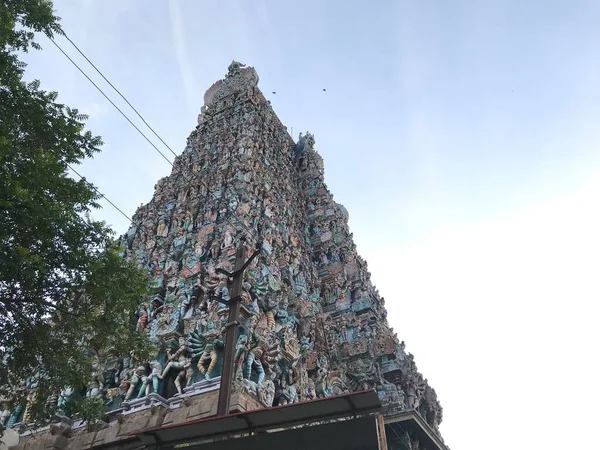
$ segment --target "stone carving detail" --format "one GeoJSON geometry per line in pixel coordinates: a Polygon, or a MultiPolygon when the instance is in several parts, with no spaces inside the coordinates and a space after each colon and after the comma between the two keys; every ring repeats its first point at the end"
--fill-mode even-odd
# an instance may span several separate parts
{"type": "MultiPolygon", "coordinates": [[[[315,151],[315,137],[306,131],[294,142],[257,86],[259,77],[254,69],[233,61],[225,78],[215,83],[206,92],[197,127],[189,136],[184,152],[176,158],[171,175],[156,182],[153,200],[139,208],[133,217],[134,225],[122,238],[125,257],[147,270],[153,294],[138,306],[136,330],[148,334],[157,347],[152,361],[137,361],[132,354],[115,361],[99,358],[84,394],[105,399],[108,409],[117,407],[123,402],[157,394],[166,399],[189,392],[190,387],[207,383],[221,374],[231,280],[215,271],[220,267],[231,271],[240,237],[246,237],[249,248],[261,241],[261,254],[244,272],[242,316],[235,356],[236,389],[245,389],[266,407],[336,395],[349,391],[375,388],[388,411],[416,409],[436,433],[443,414],[438,398],[388,324],[383,299],[371,282],[367,264],[357,253],[348,225],[348,211],[334,200],[324,182],[322,157],[315,151]]],[[[23,414],[24,405],[18,410],[2,412],[2,421],[13,425],[23,414]]],[[[60,395],[59,406],[63,409],[70,394],[60,395]]]]}

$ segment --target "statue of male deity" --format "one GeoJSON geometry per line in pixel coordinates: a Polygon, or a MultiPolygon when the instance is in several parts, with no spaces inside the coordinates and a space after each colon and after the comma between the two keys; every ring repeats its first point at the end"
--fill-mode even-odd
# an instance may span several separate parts
{"type": "Polygon", "coordinates": [[[97,356],[92,364],[93,372],[91,376],[90,382],[87,388],[86,397],[97,397],[101,396],[104,388],[104,377],[101,371],[100,364],[97,356]]]}
{"type": "Polygon", "coordinates": [[[312,150],[314,143],[314,136],[308,132],[303,136],[302,132],[299,135],[298,141],[294,149],[294,163],[298,165],[299,169],[304,167],[305,157],[309,149],[312,150]]]}
{"type": "Polygon", "coordinates": [[[158,387],[159,379],[161,379],[161,372],[162,368],[161,364],[157,361],[152,361],[150,364],[152,371],[147,377],[143,377],[141,386],[138,394],[138,398],[149,395],[151,388],[153,393],[158,393],[158,387]]]}
{"type": "Polygon", "coordinates": [[[176,351],[170,350],[166,365],[162,373],[157,378],[163,379],[171,369],[181,370],[185,368],[185,366],[188,361],[187,355],[188,347],[186,341],[184,337],[180,337],[178,343],[179,341],[179,346],[176,351]]]}
{"type": "Polygon", "coordinates": [[[247,352],[244,364],[244,373],[243,375],[245,379],[250,379],[252,374],[252,369],[254,368],[258,376],[257,383],[259,386],[265,378],[265,372],[262,361],[262,357],[264,352],[264,346],[265,342],[262,336],[254,332],[253,331],[247,343],[247,352]]]}
{"type": "Polygon", "coordinates": [[[130,380],[124,380],[129,383],[129,387],[125,396],[125,401],[129,400],[133,395],[140,382],[141,384],[146,376],[146,368],[143,366],[138,366],[135,370],[130,380]]]}
{"type": "Polygon", "coordinates": [[[7,424],[11,414],[10,408],[9,410],[6,405],[3,405],[3,408],[0,414],[0,426],[5,428],[7,424]]]}
{"type": "Polygon", "coordinates": [[[68,387],[66,388],[61,390],[60,394],[57,401],[57,408],[59,412],[64,412],[65,408],[71,397],[74,391],[72,387],[68,387]]]}
{"type": "Polygon", "coordinates": [[[200,354],[200,358],[198,361],[198,371],[203,375],[205,379],[210,380],[219,359],[219,349],[223,348],[225,345],[220,331],[215,329],[213,324],[211,328],[201,333],[195,332],[190,335],[190,342],[195,356],[200,354]],[[208,368],[205,366],[208,362],[208,368]]]}
{"type": "Polygon", "coordinates": [[[272,379],[276,372],[272,372],[270,376],[265,380],[264,380],[262,384],[259,388],[258,393],[259,400],[264,403],[268,407],[273,406],[274,399],[275,395],[275,385],[272,379]]]}

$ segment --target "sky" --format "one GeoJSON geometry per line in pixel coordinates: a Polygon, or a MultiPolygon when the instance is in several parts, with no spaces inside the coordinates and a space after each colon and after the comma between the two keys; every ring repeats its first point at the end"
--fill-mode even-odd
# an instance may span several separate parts
{"type": "MultiPolygon", "coordinates": [[[[440,432],[453,450],[590,448],[600,417],[599,309],[600,289],[600,52],[600,3],[596,1],[439,0],[355,1],[222,0],[154,1],[55,0],[55,7],[69,36],[135,106],[177,154],[181,152],[196,122],[206,88],[224,76],[232,59],[254,66],[260,75],[259,86],[289,130],[312,132],[325,163],[326,181],[336,200],[346,206],[359,253],[368,261],[373,280],[386,301],[390,322],[437,393],[445,410],[440,432]]],[[[128,215],[152,197],[155,181],[170,173],[170,167],[48,40],[40,39],[44,50],[28,54],[27,77],[41,79],[43,88],[59,91],[59,100],[90,115],[89,128],[105,140],[104,151],[78,170],[128,215]]],[[[109,205],[94,214],[122,233],[128,228],[128,221],[109,205]]],[[[82,66],[119,106],[124,104],[88,66],[82,66]]],[[[66,40],[56,40],[78,63],[85,64],[66,40]]]]}

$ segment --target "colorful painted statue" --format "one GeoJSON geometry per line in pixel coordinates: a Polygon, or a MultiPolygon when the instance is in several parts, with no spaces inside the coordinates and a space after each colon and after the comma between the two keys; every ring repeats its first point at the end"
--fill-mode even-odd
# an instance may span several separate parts
{"type": "Polygon", "coordinates": [[[9,428],[13,428],[15,424],[17,424],[19,421],[24,410],[25,409],[23,405],[17,405],[11,414],[7,422],[6,427],[9,428]]]}
{"type": "Polygon", "coordinates": [[[171,368],[180,370],[179,371],[174,381],[175,386],[179,395],[183,394],[182,381],[185,380],[186,382],[186,386],[190,384],[192,373],[187,370],[191,365],[191,359],[186,356],[180,355],[178,361],[174,361],[169,363],[166,367],[163,373],[160,377],[161,379],[164,378],[171,368]]]}
{"type": "Polygon", "coordinates": [[[207,325],[207,330],[203,332],[195,331],[190,334],[190,349],[194,358],[199,357],[197,364],[198,371],[208,380],[213,377],[213,373],[216,367],[219,357],[219,353],[224,347],[224,342],[220,331],[216,329],[215,325],[212,322],[207,325]]]}
{"type": "Polygon", "coordinates": [[[140,384],[146,376],[146,368],[143,366],[139,366],[133,373],[131,379],[126,381],[129,385],[127,392],[125,396],[125,401],[129,400],[133,395],[140,384]]]}
{"type": "Polygon", "coordinates": [[[250,379],[252,374],[252,368],[256,371],[258,377],[257,384],[260,385],[264,379],[265,375],[265,371],[262,362],[262,358],[264,351],[265,341],[261,336],[253,332],[248,340],[246,347],[247,349],[246,357],[244,363],[244,371],[243,375],[244,379],[250,379]]]}
{"type": "Polygon", "coordinates": [[[161,376],[162,365],[157,361],[153,361],[149,364],[152,369],[151,374],[142,378],[142,383],[138,394],[138,398],[146,396],[150,394],[151,388],[153,393],[158,393],[159,381],[162,377],[161,376]]]}
{"type": "Polygon", "coordinates": [[[5,428],[11,415],[11,411],[5,406],[7,405],[3,405],[4,409],[1,411],[0,416],[0,426],[5,428]]]}
{"type": "Polygon", "coordinates": [[[100,363],[97,357],[95,357],[95,361],[92,363],[93,371],[89,384],[87,387],[86,397],[98,397],[102,395],[104,387],[104,377],[100,369],[100,363]]]}
{"type": "Polygon", "coordinates": [[[275,311],[279,305],[279,301],[274,295],[270,294],[266,294],[262,302],[261,306],[264,312],[267,319],[267,324],[270,330],[273,330],[275,327],[275,311]]]}
{"type": "Polygon", "coordinates": [[[63,412],[66,408],[66,406],[70,399],[74,391],[72,387],[68,387],[60,391],[57,402],[57,408],[59,412],[63,412]]]}
{"type": "Polygon", "coordinates": [[[164,370],[159,378],[164,378],[168,372],[172,369],[177,369],[179,370],[184,368],[184,363],[189,349],[188,348],[186,341],[184,337],[180,337],[178,341],[178,345],[177,350],[173,349],[169,350],[169,355],[167,360],[167,364],[164,370]]]}
{"type": "Polygon", "coordinates": [[[274,383],[271,378],[267,378],[269,379],[264,380],[262,384],[258,390],[258,396],[260,401],[264,403],[267,407],[273,406],[275,395],[275,387],[274,383]]]}

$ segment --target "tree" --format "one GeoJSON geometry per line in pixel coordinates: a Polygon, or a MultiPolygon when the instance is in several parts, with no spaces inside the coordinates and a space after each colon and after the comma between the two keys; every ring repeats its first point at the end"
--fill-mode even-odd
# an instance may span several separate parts
{"type": "MultiPolygon", "coordinates": [[[[23,80],[25,65],[19,58],[20,53],[42,48],[35,41],[35,31],[51,37],[62,33],[58,18],[54,15],[51,2],[42,0],[0,0],[0,397],[9,397],[22,404],[28,392],[22,388],[26,379],[36,384],[34,417],[40,418],[50,414],[54,402],[47,400],[67,386],[83,390],[92,372],[94,356],[100,353],[124,356],[133,350],[140,359],[147,355],[149,348],[145,337],[136,333],[134,312],[147,291],[148,279],[144,271],[123,260],[112,238],[114,234],[106,224],[89,218],[91,210],[98,207],[99,194],[87,181],[70,178],[68,168],[99,152],[102,140],[83,128],[87,117],[76,110],[57,102],[57,93],[43,91],[38,80],[26,84],[23,80]]],[[[90,411],[90,404],[74,401],[75,412],[90,411]]]]}

